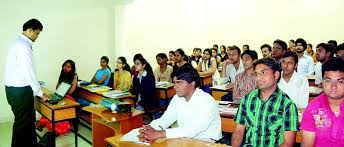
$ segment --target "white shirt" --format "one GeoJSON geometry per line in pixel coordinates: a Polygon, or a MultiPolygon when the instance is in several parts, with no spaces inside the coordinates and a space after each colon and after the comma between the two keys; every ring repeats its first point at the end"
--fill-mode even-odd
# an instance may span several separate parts
{"type": "MultiPolygon", "coordinates": [[[[215,61],[216,64],[216,62],[215,58],[212,57],[210,60],[210,65],[207,64],[209,64],[209,60],[205,61],[204,62],[203,58],[201,58],[199,64],[201,64],[201,68],[203,69],[200,69],[204,72],[206,72],[210,70],[212,66],[213,61],[215,61]]],[[[212,76],[213,81],[215,79],[216,79],[220,78],[220,74],[216,66],[216,69],[212,76]]]]}
{"type": "Polygon", "coordinates": [[[29,38],[24,35],[20,35],[19,37],[10,48],[7,55],[5,66],[5,76],[4,81],[6,86],[13,87],[22,87],[29,86],[31,87],[33,91],[35,96],[40,96],[44,95],[37,80],[33,55],[32,44],[33,43],[29,38]]]}
{"type": "Polygon", "coordinates": [[[167,109],[164,113],[161,118],[152,121],[150,125],[154,128],[160,130],[165,128],[166,134],[166,138],[177,138],[184,137],[200,139],[213,139],[217,140],[222,137],[221,126],[221,119],[219,113],[218,107],[216,102],[212,96],[202,90],[197,88],[188,102],[186,100],[184,97],[179,97],[176,94],[172,99],[167,109]],[[179,127],[173,128],[167,128],[176,121],[179,127]]]}
{"type": "Polygon", "coordinates": [[[312,58],[308,55],[307,55],[304,53],[302,57],[298,60],[297,72],[306,76],[311,75],[313,75],[314,71],[314,62],[312,58]]]}
{"type": "Polygon", "coordinates": [[[240,61],[239,66],[237,71],[233,64],[230,64],[226,66],[226,72],[225,70],[226,74],[226,77],[229,78],[230,78],[231,82],[233,82],[234,84],[236,75],[244,71],[244,68],[242,60],[240,58],[239,63],[240,61]]]}
{"type": "MultiPolygon", "coordinates": [[[[293,101],[297,106],[297,108],[304,108],[308,105],[309,93],[309,85],[307,77],[294,71],[292,76],[288,82],[287,83],[283,77],[283,76],[281,78],[278,84],[278,87],[288,95],[293,101]]],[[[283,75],[283,71],[282,74],[283,75]]]]}
{"type": "Polygon", "coordinates": [[[318,84],[322,83],[322,63],[321,62],[317,62],[315,66],[315,84],[318,84]]]}

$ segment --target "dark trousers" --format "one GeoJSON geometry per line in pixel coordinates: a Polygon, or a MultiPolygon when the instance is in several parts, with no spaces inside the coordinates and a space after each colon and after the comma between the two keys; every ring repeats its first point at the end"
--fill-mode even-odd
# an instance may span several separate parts
{"type": "Polygon", "coordinates": [[[21,147],[25,146],[30,147],[36,147],[37,145],[37,141],[35,129],[35,120],[34,99],[33,92],[30,86],[22,87],[8,87],[6,86],[5,88],[7,100],[10,105],[15,118],[13,126],[12,143],[12,147],[21,147]]]}

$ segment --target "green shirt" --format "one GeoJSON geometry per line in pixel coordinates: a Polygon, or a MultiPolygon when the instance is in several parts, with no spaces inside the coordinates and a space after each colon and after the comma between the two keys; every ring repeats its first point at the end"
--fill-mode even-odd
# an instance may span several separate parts
{"type": "Polygon", "coordinates": [[[297,108],[294,102],[281,90],[277,87],[273,94],[269,98],[265,103],[259,96],[260,94],[260,90],[256,89],[246,95],[241,99],[240,106],[236,115],[235,120],[236,123],[246,126],[246,136],[244,140],[244,146],[259,146],[263,147],[268,146],[277,146],[283,143],[284,138],[283,137],[285,131],[298,131],[298,115],[297,108]]]}

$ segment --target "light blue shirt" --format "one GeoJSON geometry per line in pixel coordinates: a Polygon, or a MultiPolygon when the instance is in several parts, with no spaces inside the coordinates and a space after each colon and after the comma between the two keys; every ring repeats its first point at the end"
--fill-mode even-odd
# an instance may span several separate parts
{"type": "Polygon", "coordinates": [[[297,69],[297,72],[304,75],[304,76],[313,75],[314,71],[314,62],[312,58],[308,55],[306,55],[305,52],[301,58],[299,58],[297,69]]]}
{"type": "Polygon", "coordinates": [[[97,81],[101,80],[104,75],[107,74],[108,75],[106,79],[102,85],[105,86],[107,86],[111,75],[111,70],[110,72],[109,68],[107,68],[103,70],[101,69],[99,69],[96,71],[95,78],[97,81]]]}

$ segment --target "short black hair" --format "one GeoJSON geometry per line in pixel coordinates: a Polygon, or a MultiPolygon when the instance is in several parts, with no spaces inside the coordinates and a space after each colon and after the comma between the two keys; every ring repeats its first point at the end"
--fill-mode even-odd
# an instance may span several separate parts
{"type": "Polygon", "coordinates": [[[301,46],[302,44],[304,51],[307,47],[307,42],[302,38],[298,38],[295,42],[295,44],[301,43],[301,46]]]}
{"type": "Polygon", "coordinates": [[[278,83],[281,77],[281,68],[279,63],[275,60],[271,58],[263,58],[261,59],[260,59],[253,64],[254,69],[255,71],[256,66],[259,64],[263,64],[269,67],[273,70],[273,74],[274,73],[278,71],[280,74],[278,79],[277,81],[278,83]]]}
{"type": "Polygon", "coordinates": [[[182,66],[176,70],[175,77],[179,80],[184,80],[188,82],[189,83],[195,82],[195,88],[200,86],[200,78],[198,73],[196,69],[195,69],[191,66],[182,66]]]}
{"type": "Polygon", "coordinates": [[[344,72],[344,60],[340,58],[336,58],[338,57],[330,59],[323,64],[322,65],[322,77],[324,77],[324,73],[327,71],[335,71],[344,72]]]}
{"type": "Polygon", "coordinates": [[[287,43],[279,39],[276,39],[273,43],[274,45],[275,43],[280,45],[280,46],[283,48],[281,49],[286,51],[288,48],[287,44],[285,44],[287,43]]]}
{"type": "Polygon", "coordinates": [[[293,57],[296,65],[298,62],[298,57],[296,53],[296,52],[291,51],[287,51],[284,55],[283,53],[282,60],[284,58],[293,57]]]}
{"type": "Polygon", "coordinates": [[[260,48],[261,50],[266,47],[267,47],[270,52],[272,51],[272,49],[270,45],[268,44],[263,44],[260,48]]]}
{"type": "Polygon", "coordinates": [[[333,53],[333,47],[330,47],[332,46],[326,43],[321,43],[317,45],[316,48],[317,48],[321,47],[325,49],[326,52],[330,52],[330,57],[328,58],[332,58],[333,56],[334,51],[333,53]]]}
{"type": "Polygon", "coordinates": [[[291,41],[289,42],[295,43],[295,40],[292,39],[288,41],[291,41]]]}
{"type": "Polygon", "coordinates": [[[27,22],[23,24],[23,31],[27,31],[26,30],[31,28],[33,30],[38,30],[42,31],[43,30],[43,26],[39,20],[33,18],[33,19],[28,20],[27,22]]]}
{"type": "Polygon", "coordinates": [[[218,48],[218,46],[219,45],[215,44],[213,45],[213,49],[214,47],[218,48]]]}
{"type": "Polygon", "coordinates": [[[248,44],[244,44],[246,45],[243,45],[243,48],[246,46],[248,50],[250,49],[248,44]]]}
{"type": "Polygon", "coordinates": [[[246,54],[250,56],[252,60],[254,60],[258,59],[258,56],[256,51],[252,50],[246,50],[241,54],[241,58],[243,58],[243,54],[244,56],[246,54]]]}
{"type": "Polygon", "coordinates": [[[344,43],[342,43],[338,45],[335,49],[335,50],[336,55],[339,51],[344,50],[344,43]]]}
{"type": "Polygon", "coordinates": [[[337,41],[335,40],[330,40],[329,39],[328,44],[332,44],[334,46],[332,47],[337,47],[337,41]]]}
{"type": "Polygon", "coordinates": [[[231,46],[229,50],[236,50],[237,51],[239,56],[241,55],[241,51],[240,48],[235,45],[231,46]]]}

